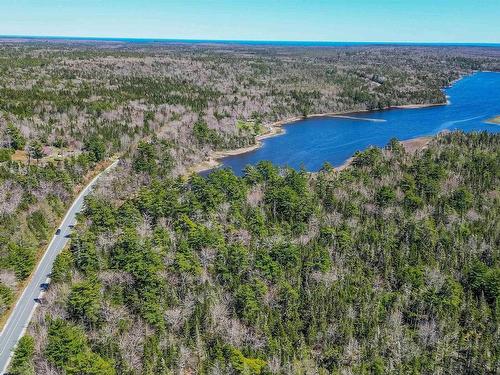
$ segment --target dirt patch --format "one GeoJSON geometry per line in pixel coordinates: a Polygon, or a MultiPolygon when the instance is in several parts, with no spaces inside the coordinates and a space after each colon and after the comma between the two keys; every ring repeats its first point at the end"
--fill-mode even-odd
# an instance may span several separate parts
{"type": "Polygon", "coordinates": [[[428,143],[431,141],[432,137],[418,137],[420,138],[409,139],[411,140],[402,141],[401,143],[405,149],[408,153],[413,153],[417,151],[421,150],[427,147],[428,143]]]}
{"type": "Polygon", "coordinates": [[[212,157],[210,157],[210,158],[201,162],[197,163],[190,167],[184,175],[184,177],[188,177],[192,174],[196,174],[205,171],[213,169],[219,166],[220,162],[216,160],[212,157]]]}
{"type": "Polygon", "coordinates": [[[17,161],[25,163],[28,161],[28,155],[26,151],[22,150],[16,150],[12,156],[11,157],[12,161],[17,161]]]}

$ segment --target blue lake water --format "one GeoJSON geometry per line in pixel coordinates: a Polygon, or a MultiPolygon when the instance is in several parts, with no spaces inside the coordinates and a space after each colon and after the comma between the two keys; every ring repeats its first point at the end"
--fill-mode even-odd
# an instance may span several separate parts
{"type": "Polygon", "coordinates": [[[445,94],[449,97],[450,105],[415,109],[395,109],[353,114],[358,119],[322,118],[306,119],[284,126],[285,133],[264,140],[261,148],[248,153],[227,157],[221,160],[223,167],[231,167],[235,173],[240,174],[246,165],[268,160],[279,166],[289,166],[295,168],[305,167],[307,171],[318,171],[326,161],[335,166],[341,165],[358,150],[363,150],[370,146],[385,146],[392,137],[402,140],[423,136],[434,135],[445,130],[481,131],[500,132],[500,125],[486,124],[484,121],[500,114],[500,73],[481,72],[464,78],[445,90],[445,94]],[[364,121],[370,119],[378,121],[364,121]]]}
{"type": "Polygon", "coordinates": [[[303,47],[348,47],[371,46],[400,46],[441,47],[475,47],[500,48],[500,43],[472,43],[406,42],[360,42],[338,41],[304,41],[282,40],[230,40],[208,39],[183,39],[161,38],[127,38],[105,37],[86,37],[64,36],[42,36],[6,35],[0,35],[0,38],[41,41],[72,41],[95,42],[116,42],[138,44],[189,44],[193,45],[204,44],[232,45],[255,46],[303,47]]]}

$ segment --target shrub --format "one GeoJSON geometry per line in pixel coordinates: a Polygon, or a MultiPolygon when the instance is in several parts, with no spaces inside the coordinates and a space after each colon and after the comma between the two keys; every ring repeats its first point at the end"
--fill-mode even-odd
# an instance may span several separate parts
{"type": "Polygon", "coordinates": [[[99,355],[95,353],[91,352],[82,352],[70,358],[68,363],[64,366],[66,371],[66,375],[113,375],[116,373],[115,370],[110,362],[104,359],[99,355]]]}
{"type": "Polygon", "coordinates": [[[11,155],[13,154],[13,150],[9,148],[0,148],[0,162],[4,162],[12,160],[11,159],[11,155]]]}
{"type": "Polygon", "coordinates": [[[16,375],[28,375],[35,374],[32,360],[33,358],[35,346],[35,341],[33,337],[28,335],[24,335],[19,341],[14,352],[10,368],[9,374],[16,375]]]}
{"type": "Polygon", "coordinates": [[[68,281],[71,275],[71,268],[73,264],[73,255],[68,249],[64,249],[61,253],[57,255],[52,268],[51,277],[52,282],[56,283],[64,281],[68,281]]]}
{"type": "Polygon", "coordinates": [[[1,282],[0,283],[0,314],[3,314],[8,308],[12,302],[14,297],[13,292],[10,288],[1,282]]]}
{"type": "Polygon", "coordinates": [[[48,338],[48,343],[45,352],[47,358],[50,362],[59,367],[63,367],[68,363],[69,359],[87,350],[87,341],[84,333],[82,329],[64,321],[64,320],[58,318],[49,323],[48,338]]]}
{"type": "Polygon", "coordinates": [[[36,259],[35,256],[35,249],[31,247],[24,245],[20,245],[13,243],[9,243],[8,247],[9,251],[8,256],[8,262],[11,267],[14,271],[18,279],[23,280],[29,276],[35,264],[36,259]]]}
{"type": "Polygon", "coordinates": [[[9,123],[7,126],[7,133],[10,139],[10,145],[13,149],[20,150],[24,149],[24,148],[26,144],[26,140],[18,128],[17,128],[12,124],[9,123]]]}
{"type": "Polygon", "coordinates": [[[67,303],[69,313],[72,318],[83,321],[87,323],[96,323],[99,317],[100,301],[100,285],[96,282],[92,280],[87,280],[73,285],[67,303]]]}

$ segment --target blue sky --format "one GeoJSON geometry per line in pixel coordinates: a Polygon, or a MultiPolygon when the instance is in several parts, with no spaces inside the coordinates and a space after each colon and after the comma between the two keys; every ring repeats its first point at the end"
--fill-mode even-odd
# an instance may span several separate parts
{"type": "Polygon", "coordinates": [[[25,0],[0,0],[0,35],[86,36],[97,37],[204,39],[253,40],[342,41],[444,42],[500,42],[500,0],[269,0],[240,1],[236,0],[25,0]]]}

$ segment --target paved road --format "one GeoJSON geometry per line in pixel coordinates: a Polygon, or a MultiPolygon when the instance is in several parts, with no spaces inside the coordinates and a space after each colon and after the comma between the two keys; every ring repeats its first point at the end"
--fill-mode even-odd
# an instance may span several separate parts
{"type": "Polygon", "coordinates": [[[48,282],[53,262],[61,250],[65,247],[69,240],[67,236],[71,231],[72,226],[76,223],[76,215],[81,209],[84,201],[84,197],[88,194],[99,177],[108,171],[117,164],[117,160],[103,172],[91,181],[75,200],[63,220],[60,227],[61,231],[59,235],[54,235],[25,290],[18,301],[0,335],[0,374],[4,374],[6,371],[11,358],[11,353],[18,341],[25,331],[38,304],[35,300],[40,296],[43,291],[41,285],[48,282]]]}

